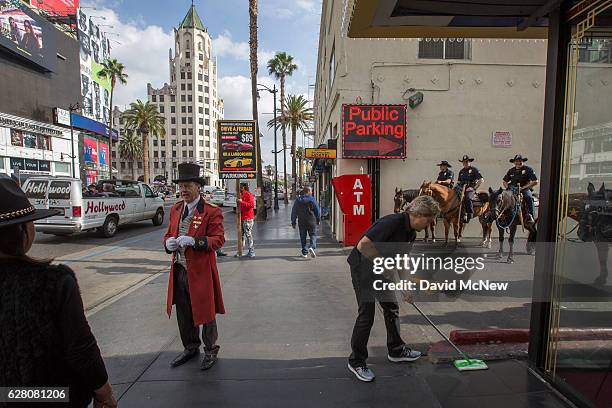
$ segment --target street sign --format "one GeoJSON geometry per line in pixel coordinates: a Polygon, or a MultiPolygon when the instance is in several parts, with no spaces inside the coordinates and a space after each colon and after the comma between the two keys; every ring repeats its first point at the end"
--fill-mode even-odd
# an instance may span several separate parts
{"type": "Polygon", "coordinates": [[[343,158],[393,158],[404,159],[406,155],[406,105],[361,105],[343,104],[342,129],[343,151],[343,158]]]}
{"type": "Polygon", "coordinates": [[[334,149],[311,148],[310,148],[306,148],[305,151],[305,158],[310,159],[322,158],[326,158],[335,159],[336,157],[336,150],[334,149]]]}
{"type": "Polygon", "coordinates": [[[218,120],[219,172],[221,179],[255,179],[257,171],[257,156],[256,152],[257,142],[256,122],[252,120],[218,120]]]}
{"type": "Polygon", "coordinates": [[[70,126],[70,111],[57,107],[53,109],[54,113],[54,120],[55,124],[59,125],[70,126]]]}

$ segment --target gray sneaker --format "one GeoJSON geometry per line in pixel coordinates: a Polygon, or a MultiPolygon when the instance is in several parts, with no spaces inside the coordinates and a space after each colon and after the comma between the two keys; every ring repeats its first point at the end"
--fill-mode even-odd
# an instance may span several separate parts
{"type": "Polygon", "coordinates": [[[414,350],[410,349],[409,347],[405,346],[399,356],[395,356],[388,355],[388,360],[392,362],[411,362],[416,360],[420,358],[422,354],[421,352],[414,350]]]}
{"type": "Polygon", "coordinates": [[[316,258],[317,255],[316,254],[315,250],[313,248],[309,248],[309,252],[312,258],[316,258]]]}
{"type": "Polygon", "coordinates": [[[301,252],[300,255],[302,258],[307,258],[308,256],[308,254],[304,254],[306,253],[301,252]]]}
{"type": "Polygon", "coordinates": [[[367,367],[352,367],[349,362],[348,366],[349,370],[361,381],[366,382],[370,382],[374,380],[375,378],[375,374],[367,367]]]}

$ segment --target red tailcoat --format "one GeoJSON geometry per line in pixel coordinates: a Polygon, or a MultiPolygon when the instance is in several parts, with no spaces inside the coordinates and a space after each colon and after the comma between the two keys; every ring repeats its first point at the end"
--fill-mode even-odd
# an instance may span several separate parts
{"type": "MultiPolygon", "coordinates": [[[[187,235],[193,237],[196,242],[195,246],[187,248],[185,252],[190,297],[194,323],[197,326],[215,320],[217,314],[225,314],[220,282],[216,262],[216,250],[222,247],[225,242],[222,211],[216,206],[206,203],[204,199],[200,199],[193,216],[187,235]]],[[[184,204],[181,200],[171,208],[168,229],[164,237],[164,248],[166,239],[178,236],[179,224],[183,212],[184,204]]],[[[172,253],[172,264],[169,279],[167,298],[167,312],[170,317],[173,303],[174,258],[176,254],[172,253]]]]}

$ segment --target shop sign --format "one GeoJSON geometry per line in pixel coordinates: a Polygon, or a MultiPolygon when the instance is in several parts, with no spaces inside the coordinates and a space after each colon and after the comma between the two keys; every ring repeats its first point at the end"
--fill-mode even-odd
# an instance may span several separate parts
{"type": "Polygon", "coordinates": [[[33,159],[25,159],[25,170],[28,171],[38,171],[38,161],[33,159]]]}
{"type": "Polygon", "coordinates": [[[499,148],[508,148],[512,147],[512,136],[511,132],[507,131],[494,131],[492,137],[492,146],[499,148]]]}
{"type": "Polygon", "coordinates": [[[257,130],[256,121],[250,120],[218,120],[219,173],[221,179],[255,179],[257,171],[257,130]]]}
{"type": "Polygon", "coordinates": [[[404,159],[406,155],[406,105],[363,105],[343,104],[342,111],[342,126],[343,158],[393,158],[404,159]]]}
{"type": "Polygon", "coordinates": [[[324,158],[329,159],[335,159],[336,157],[336,150],[334,149],[312,148],[306,148],[305,151],[305,158],[310,159],[324,158]]]}
{"type": "Polygon", "coordinates": [[[14,169],[17,168],[21,170],[25,170],[25,168],[24,159],[20,158],[15,158],[11,157],[10,160],[10,167],[14,169]]]}
{"type": "Polygon", "coordinates": [[[0,126],[6,127],[38,133],[52,135],[60,136],[64,133],[55,129],[37,124],[36,123],[19,120],[3,116],[0,116],[0,126]]]}
{"type": "Polygon", "coordinates": [[[71,125],[70,120],[70,111],[60,108],[56,107],[55,109],[54,107],[54,118],[55,124],[60,125],[69,126],[71,125]]]}

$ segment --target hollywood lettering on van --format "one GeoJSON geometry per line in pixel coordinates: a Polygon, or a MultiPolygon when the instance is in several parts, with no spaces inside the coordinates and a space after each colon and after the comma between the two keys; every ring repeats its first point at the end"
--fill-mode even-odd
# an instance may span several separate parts
{"type": "Polygon", "coordinates": [[[126,207],[125,201],[118,203],[109,204],[103,201],[101,201],[94,203],[94,201],[88,201],[86,209],[85,214],[95,213],[107,213],[120,211],[124,211],[126,207]]]}
{"type": "Polygon", "coordinates": [[[343,104],[342,117],[343,158],[390,158],[404,159],[406,155],[406,105],[367,105],[343,104]]]}

